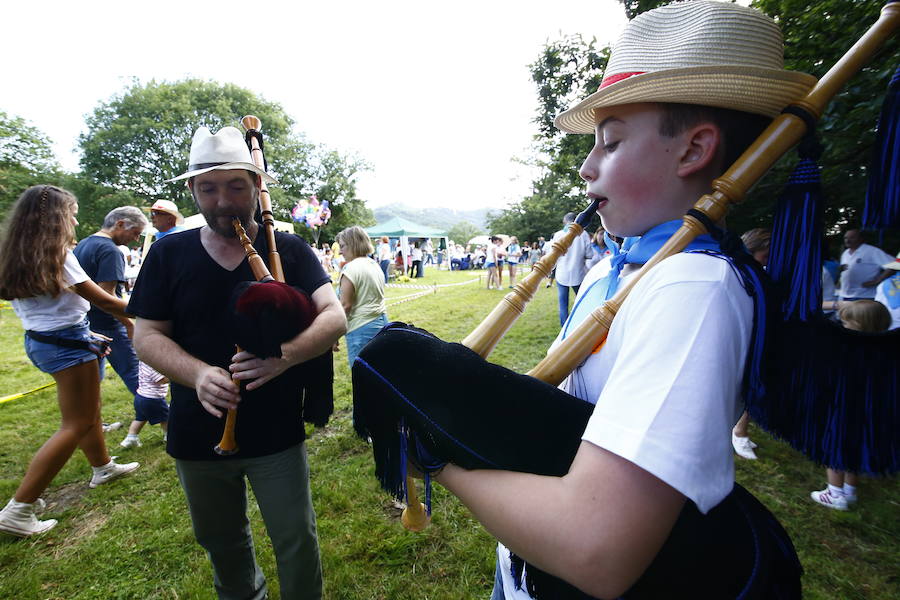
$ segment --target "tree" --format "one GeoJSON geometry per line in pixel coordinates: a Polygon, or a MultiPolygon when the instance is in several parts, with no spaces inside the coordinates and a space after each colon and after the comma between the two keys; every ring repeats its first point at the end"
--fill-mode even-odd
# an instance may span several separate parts
{"type": "MultiPolygon", "coordinates": [[[[536,164],[541,167],[541,174],[534,184],[533,194],[496,215],[488,223],[525,238],[555,230],[563,213],[583,207],[583,185],[577,175],[577,168],[590,149],[591,136],[562,134],[553,128],[552,118],[575,101],[596,90],[608,57],[608,48],[597,49],[595,41],[586,42],[576,35],[547,44],[536,62],[531,65],[532,77],[538,87],[537,134],[535,138],[536,164]]],[[[857,75],[827,108],[819,124],[824,151],[821,161],[826,202],[826,226],[834,232],[857,220],[864,201],[866,185],[865,178],[877,117],[886,88],[895,67],[883,58],[896,56],[900,43],[895,37],[888,42],[878,58],[857,75]]],[[[786,68],[821,76],[835,63],[877,17],[883,2],[879,0],[862,0],[851,3],[841,0],[756,0],[751,4],[776,19],[784,32],[786,68]]],[[[744,203],[730,212],[728,219],[729,227],[738,233],[756,227],[771,226],[774,204],[796,159],[792,154],[781,160],[763,180],[750,191],[744,203]]],[[[621,0],[629,18],[668,2],[656,0],[621,0]]]]}
{"type": "Polygon", "coordinates": [[[369,169],[369,165],[357,156],[343,156],[334,151],[324,151],[320,159],[317,174],[318,185],[316,195],[319,201],[327,200],[332,208],[332,217],[322,230],[321,236],[327,239],[333,239],[342,229],[354,225],[368,227],[377,223],[374,215],[361,199],[356,198],[356,186],[355,177],[360,172],[369,169]]]}
{"type": "Polygon", "coordinates": [[[448,238],[454,242],[459,244],[464,245],[471,239],[479,235],[483,235],[484,231],[474,224],[468,221],[460,221],[452,226],[448,231],[448,238]]]}
{"type": "Polygon", "coordinates": [[[533,184],[533,193],[499,213],[488,217],[489,227],[495,231],[503,231],[526,241],[542,235],[547,237],[559,228],[563,217],[567,212],[582,210],[585,206],[583,182],[578,175],[578,168],[594,142],[591,135],[568,135],[558,130],[553,124],[553,118],[577,100],[598,89],[603,70],[609,57],[609,48],[597,49],[595,40],[586,41],[578,34],[545,45],[537,61],[530,66],[533,80],[537,86],[539,104],[535,120],[538,130],[535,140],[535,150],[539,156],[533,162],[541,167],[541,175],[533,184]]]}
{"type": "MultiPolygon", "coordinates": [[[[859,221],[865,196],[867,170],[872,148],[876,123],[887,86],[895,68],[900,41],[895,36],[885,44],[877,57],[849,82],[828,106],[819,122],[818,130],[824,151],[819,163],[822,168],[826,230],[835,233],[859,221]]],[[[752,5],[776,19],[783,31],[785,43],[785,67],[820,77],[838,61],[870,25],[875,22],[884,3],[880,0],[861,0],[850,3],[839,0],[754,0],[752,5]]],[[[796,158],[788,156],[777,164],[765,179],[749,194],[746,203],[733,212],[730,223],[737,231],[770,224],[773,202],[778,195],[796,158]]]]}
{"type": "Polygon", "coordinates": [[[56,184],[62,172],[52,150],[50,140],[38,129],[22,118],[0,111],[0,217],[4,216],[17,197],[27,188],[33,185],[45,183],[56,184]]]}
{"type": "MultiPolygon", "coordinates": [[[[368,166],[356,157],[346,158],[337,152],[311,143],[302,135],[293,132],[294,122],[277,103],[266,101],[248,90],[234,85],[193,79],[173,83],[152,81],[143,85],[136,81],[122,93],[99,105],[87,119],[88,131],[79,138],[82,151],[81,168],[100,186],[131,192],[144,206],[157,199],[172,199],[186,215],[195,212],[193,202],[182,181],[168,184],[164,180],[180,174],[188,163],[189,141],[197,127],[204,126],[215,132],[225,126],[238,126],[243,115],[254,114],[260,118],[265,139],[264,149],[270,172],[280,181],[270,189],[275,216],[281,220],[290,220],[289,211],[298,198],[317,194],[320,199],[328,199],[334,212],[342,213],[341,204],[355,199],[355,175],[368,166]]],[[[348,207],[348,212],[359,215],[361,209],[348,207]]]]}

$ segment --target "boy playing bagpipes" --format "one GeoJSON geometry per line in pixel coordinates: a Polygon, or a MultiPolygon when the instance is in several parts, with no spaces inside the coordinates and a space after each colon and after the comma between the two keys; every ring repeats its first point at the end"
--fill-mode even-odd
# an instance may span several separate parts
{"type": "MultiPolygon", "coordinates": [[[[720,556],[699,578],[672,566],[656,569],[661,557],[690,560],[693,550],[673,550],[671,537],[690,541],[681,521],[701,522],[737,493],[749,495],[735,484],[731,430],[743,410],[742,383],[756,319],[746,270],[721,253],[719,243],[707,235],[697,237],[683,252],[665,259],[638,282],[616,315],[605,343],[570,374],[560,388],[592,407],[571,456],[560,441],[558,453],[568,461],[559,474],[502,467],[486,458],[479,469],[446,459],[442,471],[428,466],[429,437],[461,438],[440,422],[430,431],[419,421],[439,422],[443,411],[409,393],[410,386],[375,363],[374,351],[364,351],[354,367],[354,388],[369,381],[371,394],[394,395],[420,408],[406,413],[406,425],[426,441],[409,443],[411,456],[439,483],[459,498],[500,542],[493,599],[550,598],[682,597],[798,597],[800,569],[789,540],[772,516],[751,497],[733,513],[739,522],[753,522],[749,538],[758,541],[771,535],[773,553],[785,556],[772,559],[751,542],[736,543],[742,556],[720,556]],[[716,576],[732,587],[726,592],[711,583],[716,576]],[[531,581],[541,573],[543,592],[531,581]]],[[[755,10],[724,2],[696,1],[669,5],[644,13],[629,23],[613,48],[600,89],[556,119],[556,125],[565,132],[595,135],[595,145],[579,170],[607,233],[625,240],[616,253],[597,264],[587,276],[556,342],[560,342],[596,307],[612,296],[679,227],[683,216],[787,104],[813,88],[815,77],[783,70],[782,36],[774,21],[755,10]]],[[[542,393],[553,401],[539,409],[535,394],[508,400],[508,430],[523,433],[527,423],[511,421],[522,414],[541,421],[548,437],[554,435],[554,403],[566,404],[564,395],[551,388],[542,393]]],[[[486,362],[487,380],[517,381],[486,362]]],[[[484,389],[480,385],[446,392],[460,396],[484,389]]],[[[489,406],[494,390],[471,402],[489,406]]],[[[503,422],[488,435],[507,437],[503,422]]],[[[542,444],[538,427],[529,443],[542,444]]],[[[427,337],[422,332],[412,331],[409,340],[427,337]]],[[[480,415],[466,415],[474,424],[480,415]]],[[[373,437],[378,462],[378,440],[373,437]]]]}

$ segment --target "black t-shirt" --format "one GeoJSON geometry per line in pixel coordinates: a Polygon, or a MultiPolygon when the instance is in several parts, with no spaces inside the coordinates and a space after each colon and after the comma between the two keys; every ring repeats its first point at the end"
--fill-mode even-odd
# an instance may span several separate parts
{"type": "MultiPolygon", "coordinates": [[[[144,319],[172,322],[172,337],[186,352],[207,363],[227,370],[235,350],[228,303],[237,283],[255,280],[246,258],[234,271],[227,271],[211,258],[201,243],[200,230],[195,229],[164,238],[153,244],[143,264],[129,303],[128,312],[144,319]]],[[[235,431],[239,452],[235,457],[252,457],[272,454],[302,442],[305,436],[302,417],[300,369],[297,365],[255,391],[242,390],[235,431]]],[[[195,390],[173,382],[167,450],[174,458],[190,460],[223,459],[213,451],[221,436],[225,421],[209,414],[198,401],[195,390]]],[[[287,283],[302,289],[311,295],[318,288],[331,281],[307,243],[297,236],[276,232],[276,241],[287,283]]],[[[261,229],[253,244],[268,264],[265,236],[261,229]]]]}
{"type": "MultiPolygon", "coordinates": [[[[125,279],[125,259],[123,254],[112,239],[101,235],[92,235],[81,240],[73,251],[83,269],[91,280],[97,283],[110,281],[116,282],[115,295],[121,298],[125,279]]],[[[119,322],[116,318],[104,311],[92,305],[88,313],[88,318],[93,329],[108,330],[115,328],[119,322]]]]}

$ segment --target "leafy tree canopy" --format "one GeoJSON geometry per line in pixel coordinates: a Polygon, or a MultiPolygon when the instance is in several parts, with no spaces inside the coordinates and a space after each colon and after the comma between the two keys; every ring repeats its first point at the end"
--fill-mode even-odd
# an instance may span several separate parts
{"type": "Polygon", "coordinates": [[[484,234],[483,230],[474,224],[468,221],[460,221],[452,226],[448,231],[448,238],[458,244],[465,245],[471,238],[484,234]]]}
{"type": "Polygon", "coordinates": [[[4,215],[15,200],[26,188],[39,183],[55,183],[60,174],[60,168],[54,156],[49,139],[39,130],[20,117],[14,116],[0,110],[0,216],[4,215]]]}
{"type": "Polygon", "coordinates": [[[341,205],[356,200],[355,176],[359,171],[368,168],[365,162],[313,144],[302,135],[293,132],[294,122],[277,103],[270,102],[239,86],[195,79],[188,79],[174,83],[151,81],[145,84],[136,81],[122,93],[99,105],[87,119],[87,132],[78,139],[82,150],[81,167],[97,184],[133,193],[145,204],[161,198],[172,199],[186,215],[195,212],[192,200],[182,181],[167,185],[164,180],[182,173],[188,163],[190,140],[197,127],[204,126],[215,132],[225,126],[239,127],[240,119],[249,113],[260,117],[265,138],[265,152],[270,171],[280,182],[270,190],[276,219],[290,220],[289,211],[296,199],[316,194],[320,200],[329,200],[338,224],[343,213],[360,215],[360,207],[341,209],[341,205]]]}
{"type": "MultiPolygon", "coordinates": [[[[536,164],[542,167],[541,174],[534,184],[534,193],[489,219],[490,228],[516,234],[523,240],[555,231],[564,213],[584,207],[583,184],[576,171],[592,145],[591,135],[564,135],[553,128],[552,119],[571,104],[596,90],[608,57],[609,48],[598,48],[595,40],[586,41],[578,36],[570,36],[547,44],[530,70],[538,90],[537,130],[535,140],[536,164]]],[[[826,200],[826,222],[832,233],[858,220],[864,200],[866,185],[865,179],[877,118],[888,82],[896,66],[889,58],[896,57],[899,43],[896,37],[888,42],[877,58],[857,75],[829,106],[818,125],[824,151],[821,162],[826,200]]],[[[876,19],[883,4],[882,0],[861,0],[849,3],[844,0],[754,0],[752,5],[776,19],[785,35],[785,68],[806,72],[821,77],[853,44],[876,19]]],[[[729,216],[729,227],[739,232],[755,227],[770,226],[775,201],[796,159],[791,154],[782,159],[729,216]]],[[[620,0],[629,18],[668,2],[656,0],[620,0]]]]}

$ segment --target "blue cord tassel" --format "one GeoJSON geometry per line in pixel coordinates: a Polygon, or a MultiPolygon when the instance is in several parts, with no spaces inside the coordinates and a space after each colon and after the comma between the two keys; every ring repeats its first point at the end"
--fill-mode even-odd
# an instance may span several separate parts
{"type": "Polygon", "coordinates": [[[790,178],[777,206],[774,220],[768,267],[771,277],[783,291],[782,311],[785,320],[794,319],[805,321],[821,312],[822,296],[822,198],[819,168],[813,159],[808,156],[800,160],[790,178]]]}
{"type": "Polygon", "coordinates": [[[898,67],[889,83],[888,90],[879,119],[875,148],[872,159],[862,222],[865,229],[881,229],[900,226],[900,67],[898,67]]]}

